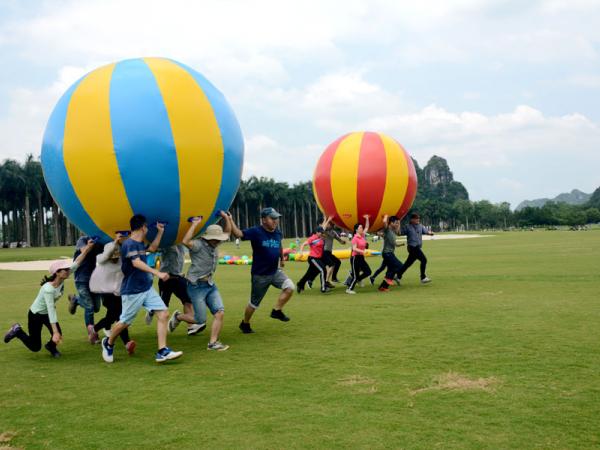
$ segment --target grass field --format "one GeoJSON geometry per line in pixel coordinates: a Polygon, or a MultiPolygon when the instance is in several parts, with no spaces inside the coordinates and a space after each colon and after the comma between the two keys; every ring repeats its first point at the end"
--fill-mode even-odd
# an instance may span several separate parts
{"type": "MultiPolygon", "coordinates": [[[[431,285],[419,285],[416,265],[406,274],[402,286],[382,294],[370,286],[358,289],[359,295],[347,296],[340,287],[332,294],[322,295],[315,289],[293,297],[286,311],[292,320],[285,324],[267,317],[277,294],[272,289],[252,322],[257,333],[243,336],[237,327],[249,295],[249,266],[220,266],[216,277],[227,308],[222,341],[232,346],[226,353],[206,352],[207,333],[188,338],[182,326],[170,338],[170,346],[185,353],[182,359],[160,366],[153,361],[156,328],[144,326],[141,313],[130,332],[138,342],[137,354],[129,358],[122,347],[116,347],[113,365],[102,362],[99,346],[92,347],[86,342],[81,311],[70,317],[63,298],[59,303],[59,316],[65,337],[62,359],[52,360],[44,349],[36,354],[25,349],[18,340],[0,346],[1,381],[0,432],[15,435],[5,445],[20,448],[168,448],[269,449],[292,448],[598,448],[600,441],[600,230],[584,232],[542,231],[498,234],[490,238],[426,242],[424,250],[429,259],[431,285]]],[[[26,324],[26,311],[36,294],[42,273],[0,271],[0,311],[2,334],[15,320],[26,324]]],[[[285,272],[298,281],[307,264],[289,262],[285,272]]],[[[15,260],[24,260],[41,251],[33,249],[14,249],[15,260]]],[[[43,249],[46,258],[70,254],[70,248],[43,249]]],[[[368,261],[374,269],[381,260],[372,257],[368,261]]],[[[7,261],[7,250],[0,250],[0,260],[7,261]]],[[[170,310],[180,306],[174,298],[170,310]]],[[[245,246],[236,253],[250,253],[245,246]]],[[[67,291],[74,290],[70,279],[67,291]]],[[[236,252],[232,245],[224,251],[236,252]]]]}

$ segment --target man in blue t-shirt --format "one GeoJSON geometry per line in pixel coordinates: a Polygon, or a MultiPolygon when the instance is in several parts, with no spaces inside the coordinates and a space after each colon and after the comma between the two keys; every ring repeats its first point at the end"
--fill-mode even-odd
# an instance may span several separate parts
{"type": "Polygon", "coordinates": [[[286,322],[290,320],[281,310],[291,297],[295,288],[294,284],[280,268],[284,268],[283,249],[281,244],[282,234],[278,228],[280,215],[274,208],[268,207],[261,210],[261,225],[241,230],[232,221],[232,234],[237,238],[250,241],[253,251],[253,259],[251,271],[251,295],[249,304],[245,308],[244,318],[239,326],[243,333],[253,333],[250,323],[251,317],[259,306],[266,293],[271,285],[281,290],[276,306],[272,309],[270,317],[286,322]]]}
{"type": "Polygon", "coordinates": [[[153,242],[147,247],[145,241],[148,230],[145,216],[136,214],[130,219],[131,237],[122,244],[121,249],[122,270],[124,277],[121,288],[122,312],[118,322],[113,326],[110,337],[105,337],[102,341],[102,357],[107,362],[113,362],[113,355],[114,343],[121,332],[130,326],[139,311],[143,307],[148,311],[153,311],[157,319],[158,351],[154,359],[159,363],[180,357],[183,353],[174,351],[167,347],[168,309],[161,298],[157,291],[152,288],[154,275],[165,281],[169,278],[169,274],[154,269],[146,264],[146,252],[153,252],[158,249],[164,230],[164,225],[159,222],[157,224],[157,235],[153,242]]]}

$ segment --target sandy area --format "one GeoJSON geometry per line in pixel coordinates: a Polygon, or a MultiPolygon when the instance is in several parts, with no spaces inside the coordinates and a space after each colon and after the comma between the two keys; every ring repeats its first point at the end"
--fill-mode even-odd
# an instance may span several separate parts
{"type": "Polygon", "coordinates": [[[468,234],[467,234],[439,234],[441,235],[427,236],[423,236],[423,240],[434,240],[455,239],[464,239],[473,238],[488,237],[492,237],[493,235],[468,234]]]}
{"type": "MultiPolygon", "coordinates": [[[[40,261],[10,262],[0,263],[0,270],[29,271],[47,271],[53,261],[51,260],[42,260],[40,261]]],[[[423,240],[433,240],[456,239],[463,239],[485,237],[489,237],[492,235],[466,234],[439,234],[441,235],[427,236],[423,236],[423,240]]]]}

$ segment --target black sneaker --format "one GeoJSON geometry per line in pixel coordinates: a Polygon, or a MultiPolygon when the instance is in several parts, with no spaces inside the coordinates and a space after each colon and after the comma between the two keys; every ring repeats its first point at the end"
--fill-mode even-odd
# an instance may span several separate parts
{"type": "Polygon", "coordinates": [[[326,288],[333,289],[335,288],[335,285],[329,282],[326,282],[326,288]]]}
{"type": "Polygon", "coordinates": [[[374,285],[375,281],[374,277],[369,277],[370,284],[373,286],[374,285]]]}
{"type": "Polygon", "coordinates": [[[300,294],[304,291],[304,287],[302,287],[298,284],[296,287],[297,293],[300,294]]]}
{"type": "Polygon", "coordinates": [[[312,289],[313,285],[313,282],[312,281],[308,281],[307,284],[308,288],[311,289],[312,289]]]}
{"type": "Polygon", "coordinates": [[[69,301],[68,308],[68,312],[72,315],[74,315],[76,311],[77,305],[77,299],[75,295],[70,294],[69,296],[68,294],[68,303],[69,301]]]}
{"type": "Polygon", "coordinates": [[[45,345],[45,349],[50,352],[51,356],[54,358],[60,358],[61,356],[61,354],[55,347],[51,347],[49,343],[46,343],[45,345]]]}
{"type": "Polygon", "coordinates": [[[273,309],[270,315],[270,317],[276,319],[286,322],[290,320],[290,318],[284,314],[282,310],[277,310],[273,309]]]}
{"type": "Polygon", "coordinates": [[[7,343],[17,336],[18,332],[22,329],[21,325],[18,323],[14,323],[4,337],[4,342],[7,343]]]}
{"type": "Polygon", "coordinates": [[[247,323],[243,321],[242,320],[239,326],[240,330],[245,334],[249,334],[254,333],[254,330],[251,328],[250,323],[247,323]]]}

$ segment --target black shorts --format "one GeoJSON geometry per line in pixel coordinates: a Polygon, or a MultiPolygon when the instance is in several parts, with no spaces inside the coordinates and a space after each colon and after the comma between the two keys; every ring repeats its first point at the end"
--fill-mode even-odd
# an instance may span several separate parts
{"type": "Polygon", "coordinates": [[[323,251],[322,257],[321,259],[324,264],[329,267],[334,267],[339,261],[339,259],[335,256],[334,256],[332,251],[323,251]]]}
{"type": "Polygon", "coordinates": [[[184,277],[177,275],[169,274],[170,278],[166,281],[159,280],[158,285],[159,289],[159,293],[166,306],[168,306],[173,293],[182,303],[183,304],[192,302],[188,294],[187,287],[187,281],[184,277]]]}

